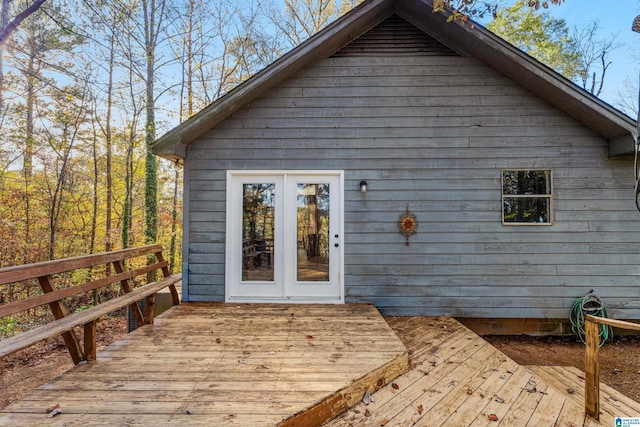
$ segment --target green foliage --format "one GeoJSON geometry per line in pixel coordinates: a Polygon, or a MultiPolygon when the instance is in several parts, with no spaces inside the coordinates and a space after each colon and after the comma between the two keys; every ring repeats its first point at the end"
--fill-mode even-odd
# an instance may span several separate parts
{"type": "Polygon", "coordinates": [[[14,335],[16,331],[16,327],[17,321],[14,317],[8,316],[0,319],[0,337],[6,338],[14,335]]]}
{"type": "Polygon", "coordinates": [[[552,18],[547,12],[540,13],[527,5],[528,1],[520,0],[510,8],[498,11],[493,21],[487,25],[488,29],[512,44],[555,70],[571,80],[578,78],[581,74],[579,55],[576,41],[571,38],[565,21],[552,18]]]}

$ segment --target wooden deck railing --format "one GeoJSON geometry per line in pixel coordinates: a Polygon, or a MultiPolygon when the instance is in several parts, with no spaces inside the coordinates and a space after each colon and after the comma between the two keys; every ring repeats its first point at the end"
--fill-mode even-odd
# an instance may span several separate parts
{"type": "Polygon", "coordinates": [[[599,392],[599,371],[600,373],[599,358],[600,338],[599,333],[600,325],[605,325],[618,328],[630,330],[640,331],[640,324],[633,323],[624,321],[587,315],[585,321],[585,341],[586,345],[585,354],[585,413],[599,422],[600,407],[599,392]]]}
{"type": "Polygon", "coordinates": [[[102,316],[128,306],[130,307],[138,325],[153,323],[155,294],[161,290],[169,286],[174,305],[179,304],[179,296],[174,285],[181,280],[181,274],[171,274],[168,267],[168,262],[163,258],[161,245],[150,245],[139,247],[72,258],[62,259],[0,269],[0,285],[21,282],[37,278],[43,294],[17,301],[0,305],[0,319],[47,304],[53,314],[54,320],[30,330],[0,341],[0,358],[25,348],[47,338],[61,335],[75,364],[85,360],[96,360],[96,321],[102,316]],[[122,294],[105,302],[71,314],[64,303],[64,299],[108,286],[113,284],[119,284],[122,294]],[[83,283],[57,289],[55,282],[55,276],[83,269],[93,269],[107,264],[112,265],[114,274],[109,275],[83,283]],[[134,288],[133,280],[154,271],[162,271],[163,279],[134,288]],[[133,259],[144,257],[145,261],[148,256],[155,257],[155,261],[139,268],[127,269],[133,259]],[[75,331],[76,327],[84,327],[84,349],[82,349],[75,331]],[[138,302],[144,299],[146,303],[146,313],[144,316],[138,302]]]}

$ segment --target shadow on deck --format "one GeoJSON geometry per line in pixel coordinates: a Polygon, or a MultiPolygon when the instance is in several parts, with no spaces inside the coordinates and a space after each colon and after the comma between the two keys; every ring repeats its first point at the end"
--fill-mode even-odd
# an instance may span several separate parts
{"type": "MultiPolygon", "coordinates": [[[[372,305],[255,305],[186,303],[175,307],[156,319],[156,325],[143,327],[98,354],[98,361],[74,368],[0,412],[0,425],[160,425],[319,426],[331,427],[346,426],[600,426],[585,416],[580,397],[579,373],[567,370],[562,373],[520,366],[454,319],[443,317],[392,317],[385,320],[372,305]],[[52,419],[46,419],[45,408],[59,403],[64,413],[52,419]],[[373,393],[373,401],[366,406],[361,402],[365,389],[373,393]],[[572,386],[577,391],[569,396],[562,390],[572,386]]],[[[614,409],[605,408],[601,425],[612,425],[612,415],[631,416],[640,406],[619,394],[614,409]]],[[[609,400],[616,393],[605,388],[609,400]]]]}

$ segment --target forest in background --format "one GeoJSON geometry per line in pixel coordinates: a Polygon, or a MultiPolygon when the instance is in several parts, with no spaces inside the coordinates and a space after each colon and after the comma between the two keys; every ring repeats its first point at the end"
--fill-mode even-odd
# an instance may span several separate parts
{"type": "MultiPolygon", "coordinates": [[[[191,116],[362,1],[353,0],[47,0],[16,29],[0,47],[0,238],[0,267],[82,255],[157,242],[163,244],[173,272],[181,270],[182,172],[179,166],[153,156],[147,147],[161,134],[191,116]]],[[[571,42],[569,29],[555,22],[553,31],[543,24],[551,19],[531,9],[511,11],[512,15],[496,23],[493,29],[506,39],[518,32],[540,30],[545,34],[546,52],[557,50],[562,62],[588,61],[579,44],[571,42]],[[541,24],[509,27],[504,23],[515,23],[528,12],[541,24]]],[[[599,87],[607,69],[594,70],[599,63],[606,64],[606,53],[616,46],[612,40],[599,41],[595,33],[586,39],[597,52],[591,61],[581,63],[590,72],[567,76],[583,86],[599,87]]],[[[2,0],[1,27],[32,3],[24,0],[2,0]]],[[[0,304],[39,290],[26,288],[0,289],[0,304]]],[[[492,2],[494,9],[482,9],[498,18],[502,17],[492,2]]]]}
{"type": "MultiPolygon", "coordinates": [[[[181,205],[181,172],[178,166],[152,156],[146,148],[156,137],[198,111],[356,4],[350,1],[295,2],[291,4],[226,0],[212,2],[195,0],[91,1],[48,1],[18,26],[0,52],[0,267],[117,249],[155,242],[162,243],[168,250],[173,270],[180,269],[181,205]],[[148,207],[149,198],[158,201],[155,209],[148,207]],[[157,184],[156,196],[145,194],[157,184]]],[[[27,2],[6,2],[9,16],[17,14],[27,2]]]]}

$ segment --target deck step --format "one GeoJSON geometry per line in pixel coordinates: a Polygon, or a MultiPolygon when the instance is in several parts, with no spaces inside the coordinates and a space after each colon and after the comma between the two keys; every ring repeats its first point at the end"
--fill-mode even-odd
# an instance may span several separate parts
{"type": "MultiPolygon", "coordinates": [[[[570,366],[533,366],[529,365],[526,367],[530,370],[542,380],[563,394],[564,397],[572,401],[577,405],[584,407],[585,397],[585,379],[584,374],[580,369],[570,366]]],[[[606,426],[611,426],[615,425],[615,418],[620,417],[638,417],[640,414],[640,403],[624,395],[606,384],[600,382],[600,423],[606,426]]]]}
{"type": "Polygon", "coordinates": [[[409,349],[412,369],[394,380],[395,386],[386,386],[373,395],[374,402],[366,406],[362,402],[327,423],[323,427],[343,427],[393,425],[408,426],[533,426],[537,427],[556,426],[578,426],[595,427],[608,424],[600,424],[585,416],[584,407],[567,398],[558,390],[527,367],[521,366],[456,320],[448,317],[390,317],[386,320],[409,349]]]}

